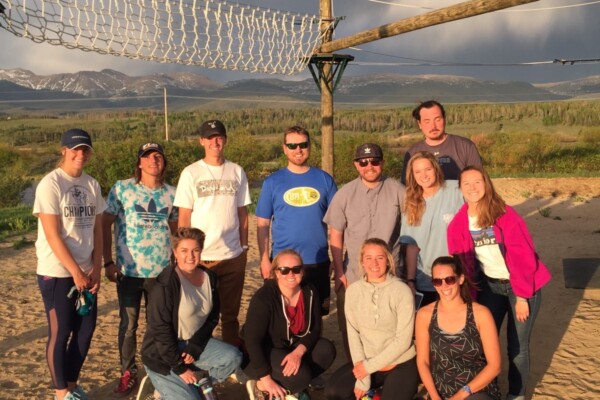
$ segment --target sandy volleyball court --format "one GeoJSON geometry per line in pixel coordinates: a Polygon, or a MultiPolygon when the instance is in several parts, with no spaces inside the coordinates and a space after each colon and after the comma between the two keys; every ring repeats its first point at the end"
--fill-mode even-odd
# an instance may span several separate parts
{"type": "MultiPolygon", "coordinates": [[[[528,397],[535,399],[600,399],[600,365],[597,360],[600,349],[600,272],[588,272],[586,289],[566,289],[563,273],[563,259],[577,258],[600,259],[600,178],[514,179],[505,178],[493,180],[501,194],[526,219],[541,257],[551,270],[553,279],[543,292],[543,301],[532,338],[532,369],[528,397]]],[[[15,251],[10,243],[0,243],[0,266],[3,278],[0,282],[0,399],[50,399],[53,395],[44,355],[46,338],[46,322],[41,299],[35,277],[35,248],[31,246],[15,251]]],[[[114,285],[105,280],[99,298],[98,327],[81,378],[81,384],[94,399],[111,399],[113,388],[119,376],[117,343],[118,309],[114,285]]],[[[259,275],[254,221],[252,217],[249,259],[241,320],[243,321],[249,298],[262,282],[259,275]]],[[[220,400],[245,399],[246,395],[242,386],[230,383],[219,388],[220,400]]],[[[334,340],[340,349],[341,340],[338,332],[335,312],[325,319],[325,336],[334,340]]],[[[506,391],[505,366],[500,385],[506,391]]],[[[322,392],[311,392],[314,400],[322,399],[322,392]]],[[[339,354],[334,369],[345,361],[339,354]]]]}

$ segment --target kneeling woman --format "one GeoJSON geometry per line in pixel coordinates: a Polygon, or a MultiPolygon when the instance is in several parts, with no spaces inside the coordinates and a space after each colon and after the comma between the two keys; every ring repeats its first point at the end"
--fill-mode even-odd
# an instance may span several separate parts
{"type": "Polygon", "coordinates": [[[432,400],[449,399],[500,400],[500,392],[496,380],[501,368],[501,360],[498,337],[493,317],[487,308],[472,301],[471,296],[472,286],[458,257],[443,256],[436,259],[432,267],[432,283],[439,296],[439,300],[420,309],[417,315],[416,330],[417,363],[422,381],[432,400]]]}
{"type": "Polygon", "coordinates": [[[197,370],[207,371],[209,375],[219,381],[223,381],[240,365],[242,356],[237,348],[213,338],[212,333],[218,322],[219,316],[219,302],[216,274],[199,264],[205,236],[203,232],[194,228],[179,228],[172,238],[175,264],[168,267],[160,274],[150,295],[148,307],[148,325],[142,348],[142,360],[148,375],[154,386],[164,399],[201,399],[198,388],[192,385],[200,380],[197,370]]]}
{"type": "Polygon", "coordinates": [[[365,273],[363,279],[352,284],[347,288],[345,309],[350,350],[353,361],[339,368],[331,377],[326,387],[325,394],[327,399],[353,400],[362,398],[371,388],[377,388],[383,385],[382,400],[411,400],[415,394],[419,382],[413,340],[415,313],[414,297],[410,288],[398,278],[393,275],[396,269],[393,258],[385,242],[380,239],[370,238],[363,243],[360,255],[360,263],[365,273]]]}
{"type": "Polygon", "coordinates": [[[242,335],[249,357],[249,362],[243,372],[251,378],[247,385],[250,399],[277,398],[283,399],[287,393],[301,393],[307,388],[311,380],[320,375],[333,363],[336,353],[334,344],[321,336],[322,324],[319,298],[313,286],[303,280],[303,261],[296,251],[288,249],[278,253],[273,260],[270,277],[251,299],[247,314],[246,322],[242,330],[242,335]]]}

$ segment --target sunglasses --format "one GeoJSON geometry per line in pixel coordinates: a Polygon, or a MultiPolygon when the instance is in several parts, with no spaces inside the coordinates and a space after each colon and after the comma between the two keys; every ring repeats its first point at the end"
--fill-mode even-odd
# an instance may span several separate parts
{"type": "Polygon", "coordinates": [[[365,167],[369,165],[370,164],[375,167],[381,165],[382,161],[381,159],[377,158],[372,158],[370,159],[362,159],[358,160],[358,163],[360,167],[365,167]]]}
{"type": "Polygon", "coordinates": [[[308,148],[309,144],[308,140],[304,142],[298,143],[285,143],[285,145],[288,149],[293,150],[298,149],[296,148],[300,147],[300,149],[304,149],[308,148]]]}
{"type": "Polygon", "coordinates": [[[303,266],[301,265],[296,265],[298,266],[288,267],[280,267],[276,268],[276,271],[278,271],[283,275],[287,275],[291,272],[296,275],[301,273],[303,268],[303,266]]]}
{"type": "Polygon", "coordinates": [[[442,286],[443,281],[444,282],[448,285],[454,285],[457,281],[458,276],[448,276],[444,278],[432,278],[432,282],[433,286],[438,287],[442,286]]]}

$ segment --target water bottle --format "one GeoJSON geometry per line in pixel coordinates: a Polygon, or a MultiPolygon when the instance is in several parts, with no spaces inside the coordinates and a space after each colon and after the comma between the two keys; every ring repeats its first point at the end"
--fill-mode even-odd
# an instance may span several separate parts
{"type": "Polygon", "coordinates": [[[216,391],[212,385],[212,383],[209,377],[204,377],[195,384],[198,386],[199,391],[201,395],[204,400],[218,400],[218,397],[216,391]]]}

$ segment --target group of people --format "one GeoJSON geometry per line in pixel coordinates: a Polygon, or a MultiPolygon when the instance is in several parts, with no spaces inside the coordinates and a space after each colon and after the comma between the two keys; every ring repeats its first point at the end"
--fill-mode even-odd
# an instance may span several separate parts
{"type": "Polygon", "coordinates": [[[167,159],[162,145],[148,142],[139,147],[133,178],[115,182],[105,202],[97,182],[83,171],[93,152],[89,133],[75,128],[62,134],[60,166],[43,178],[37,188],[33,212],[39,219],[36,247],[38,259],[37,276],[48,319],[47,360],[57,400],[88,399],[78,380],[96,325],[97,307],[81,307],[99,292],[102,267],[107,280],[116,283],[120,318],[118,336],[121,376],[114,390],[115,397],[127,397],[138,384],[137,331],[143,298],[147,323],[140,361],[162,399],[203,399],[197,386],[204,375],[221,382],[234,373],[245,380],[250,400],[285,398],[310,399],[306,388],[319,382],[336,357],[336,345],[322,335],[322,317],[330,312],[332,275],[346,362],[325,383],[326,399],[361,399],[379,390],[383,399],[413,399],[421,381],[432,399],[501,399],[496,379],[500,371],[499,329],[507,317],[509,384],[507,399],[524,399],[529,366],[529,343],[543,288],[551,276],[538,256],[523,219],[498,196],[472,141],[446,133],[444,107],[435,100],[421,103],[413,113],[426,139],[407,151],[400,182],[383,174],[384,156],[381,147],[371,142],[358,146],[353,160],[359,177],[338,189],[331,175],[309,164],[311,135],[298,125],[284,131],[282,148],[289,164],[265,179],[256,209],[260,273],[266,282],[252,296],[243,326],[238,322],[247,258],[250,193],[246,176],[241,166],[223,158],[228,133],[220,120],[205,121],[198,130],[205,157],[182,170],[176,189],[164,181],[167,159]],[[213,331],[220,322],[221,340],[213,338],[213,331]]]}

